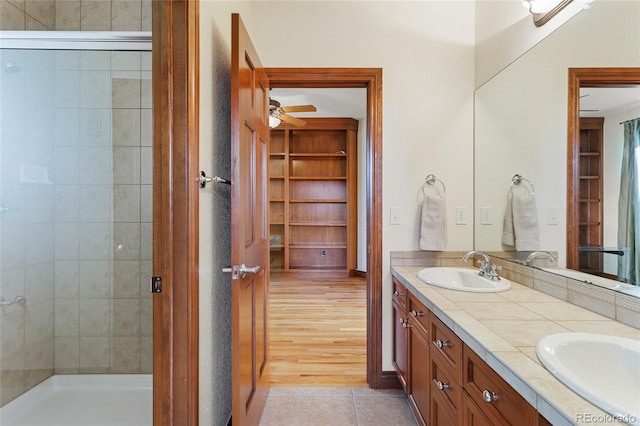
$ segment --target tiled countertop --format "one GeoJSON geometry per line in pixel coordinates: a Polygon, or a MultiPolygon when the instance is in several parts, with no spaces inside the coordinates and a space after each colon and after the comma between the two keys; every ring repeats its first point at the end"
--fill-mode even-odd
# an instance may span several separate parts
{"type": "Polygon", "coordinates": [[[474,293],[449,290],[428,285],[417,278],[417,273],[425,267],[403,266],[393,266],[391,272],[413,294],[497,372],[553,425],[602,424],[614,424],[610,416],[569,389],[544,368],[537,358],[535,351],[536,344],[543,336],[563,332],[591,332],[640,339],[640,330],[511,281],[513,286],[509,291],[496,293],[474,293]]]}

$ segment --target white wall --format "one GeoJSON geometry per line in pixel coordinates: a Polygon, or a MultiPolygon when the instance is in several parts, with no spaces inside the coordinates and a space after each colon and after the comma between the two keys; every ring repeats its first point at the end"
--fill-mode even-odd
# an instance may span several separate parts
{"type": "Polygon", "coordinates": [[[566,7],[557,15],[541,27],[536,27],[533,22],[533,18],[527,8],[523,7],[521,0],[476,0],[475,63],[475,88],[479,87],[554,31],[582,10],[588,2],[584,0],[575,0],[566,7]]]}
{"type": "MultiPolygon", "coordinates": [[[[222,267],[230,265],[231,255],[231,241],[230,188],[226,185],[210,184],[200,192],[200,242],[199,277],[200,283],[199,410],[200,425],[227,425],[231,412],[231,297],[230,277],[221,272],[222,267]]],[[[230,78],[231,12],[239,12],[247,26],[251,19],[250,2],[200,1],[200,167],[209,175],[229,178],[231,170],[230,123],[230,78]]]]}

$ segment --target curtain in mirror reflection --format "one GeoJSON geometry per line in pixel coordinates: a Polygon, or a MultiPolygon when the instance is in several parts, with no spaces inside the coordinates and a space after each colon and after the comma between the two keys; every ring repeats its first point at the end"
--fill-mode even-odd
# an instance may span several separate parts
{"type": "Polygon", "coordinates": [[[640,286],[640,173],[640,117],[623,123],[624,127],[624,145],[620,188],[619,209],[618,246],[626,249],[624,255],[619,257],[618,274],[618,280],[640,286]]]}

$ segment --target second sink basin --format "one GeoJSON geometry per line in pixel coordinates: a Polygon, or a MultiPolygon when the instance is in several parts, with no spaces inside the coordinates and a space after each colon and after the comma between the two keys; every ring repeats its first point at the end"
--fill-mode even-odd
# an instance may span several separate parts
{"type": "Polygon", "coordinates": [[[491,281],[490,279],[480,276],[477,269],[456,267],[433,267],[423,269],[416,274],[420,280],[428,284],[448,289],[470,292],[499,292],[508,290],[511,286],[510,282],[502,277],[499,281],[491,281]]]}
{"type": "Polygon", "coordinates": [[[640,340],[590,333],[560,333],[547,336],[540,340],[536,348],[536,354],[544,366],[557,378],[572,390],[611,415],[618,416],[623,421],[615,423],[626,423],[640,426],[640,340]]]}

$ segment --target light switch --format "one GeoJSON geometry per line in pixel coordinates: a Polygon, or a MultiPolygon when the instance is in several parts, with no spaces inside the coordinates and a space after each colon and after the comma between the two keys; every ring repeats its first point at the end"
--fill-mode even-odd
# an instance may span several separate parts
{"type": "Polygon", "coordinates": [[[390,224],[393,225],[400,225],[400,208],[398,207],[393,207],[391,208],[390,209],[390,224]]]}
{"type": "Polygon", "coordinates": [[[559,223],[559,209],[556,207],[551,207],[547,208],[547,224],[550,225],[558,225],[559,223]]]}

